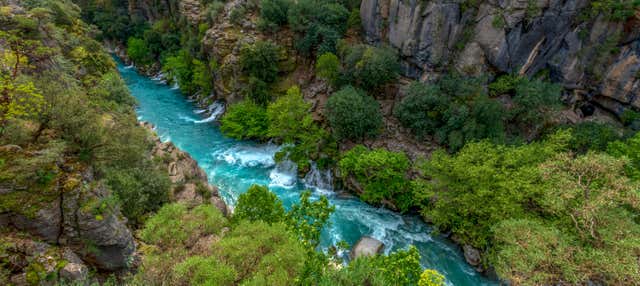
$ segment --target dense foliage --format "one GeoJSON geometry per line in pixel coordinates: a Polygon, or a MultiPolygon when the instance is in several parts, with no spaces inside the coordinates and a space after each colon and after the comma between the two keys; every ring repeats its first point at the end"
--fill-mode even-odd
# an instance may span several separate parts
{"type": "Polygon", "coordinates": [[[265,109],[249,100],[246,100],[230,106],[221,120],[220,130],[227,136],[237,139],[251,139],[262,140],[266,139],[269,124],[267,115],[265,109]]]}
{"type": "Polygon", "coordinates": [[[379,105],[377,101],[360,90],[350,86],[347,86],[334,93],[329,99],[326,105],[326,115],[334,135],[339,139],[362,140],[369,137],[373,137],[379,133],[379,130],[382,126],[382,118],[379,105]]]}
{"type": "Polygon", "coordinates": [[[537,134],[548,123],[550,115],[559,107],[560,91],[559,86],[542,81],[510,76],[504,76],[489,85],[490,95],[508,95],[513,97],[513,104],[508,110],[497,100],[489,97],[486,92],[484,78],[471,78],[453,74],[446,76],[435,84],[413,83],[407,88],[406,95],[394,111],[395,115],[405,127],[410,128],[418,138],[425,138],[431,135],[438,143],[447,145],[451,150],[458,150],[468,142],[483,139],[488,139],[495,143],[505,142],[506,136],[514,137],[522,135],[528,136],[537,134]],[[512,127],[507,130],[507,126],[512,127]]]}
{"type": "Polygon", "coordinates": [[[57,187],[71,180],[67,187],[73,189],[80,172],[93,170],[95,183],[85,188],[93,190],[108,188],[113,195],[88,204],[87,208],[95,208],[98,218],[116,204],[133,225],[142,222],[146,214],[156,210],[168,200],[169,181],[166,173],[150,156],[152,141],[147,131],[137,125],[133,107],[135,103],[115,69],[115,64],[99,43],[91,38],[92,28],[79,20],[80,8],[69,1],[28,2],[23,13],[17,13],[10,7],[3,7],[0,27],[0,45],[6,47],[0,59],[0,91],[5,99],[0,102],[0,145],[12,144],[20,146],[25,152],[1,153],[1,184],[22,191],[7,194],[1,200],[3,209],[26,213],[38,208],[39,204],[50,199],[57,187]]]}
{"type": "Polygon", "coordinates": [[[399,73],[400,67],[395,50],[388,47],[376,47],[365,45],[357,45],[349,48],[342,52],[344,54],[343,58],[344,68],[343,74],[344,80],[354,85],[362,88],[366,90],[373,90],[393,81],[398,77],[399,73]]]}
{"type": "Polygon", "coordinates": [[[410,162],[404,153],[391,152],[384,149],[367,150],[363,145],[359,145],[344,153],[338,164],[341,173],[347,183],[351,176],[358,182],[361,188],[359,191],[362,192],[360,196],[364,201],[374,204],[380,204],[384,202],[392,202],[398,210],[407,211],[413,204],[413,196],[411,182],[407,177],[407,173],[410,167],[410,162]]]}

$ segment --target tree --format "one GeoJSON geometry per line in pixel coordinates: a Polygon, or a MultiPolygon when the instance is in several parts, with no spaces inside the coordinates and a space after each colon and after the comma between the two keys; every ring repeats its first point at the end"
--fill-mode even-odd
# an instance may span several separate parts
{"type": "Polygon", "coordinates": [[[293,205],[287,214],[287,217],[292,225],[293,231],[298,234],[299,238],[303,241],[304,245],[313,251],[318,245],[320,241],[320,236],[322,229],[326,226],[331,215],[335,209],[335,207],[330,205],[328,200],[325,196],[321,196],[318,200],[312,202],[310,199],[311,195],[311,191],[303,191],[300,196],[300,202],[293,205]]]}
{"type": "Polygon", "coordinates": [[[344,154],[338,164],[340,172],[344,176],[343,180],[348,181],[352,178],[356,180],[362,189],[356,191],[361,192],[361,198],[366,202],[374,204],[380,204],[384,202],[393,202],[396,208],[402,211],[407,211],[413,204],[413,194],[410,182],[407,176],[410,166],[410,162],[404,153],[392,152],[382,149],[369,150],[362,145],[358,145],[344,154]]]}
{"type": "Polygon", "coordinates": [[[0,136],[3,133],[8,121],[13,119],[35,117],[44,103],[43,96],[35,86],[33,82],[26,80],[27,79],[18,81],[0,73],[0,136]]]}
{"type": "Polygon", "coordinates": [[[410,128],[415,135],[420,139],[424,139],[426,136],[435,134],[446,122],[445,115],[449,107],[451,99],[448,94],[442,93],[439,87],[434,85],[427,85],[417,82],[413,82],[408,88],[406,97],[395,107],[394,114],[399,120],[403,126],[410,128]]]}
{"type": "Polygon", "coordinates": [[[335,136],[340,139],[363,140],[368,137],[373,137],[379,133],[379,130],[382,126],[382,116],[379,109],[379,104],[372,98],[361,91],[349,86],[347,86],[333,94],[329,99],[326,106],[326,115],[335,136]]]}
{"type": "Polygon", "coordinates": [[[239,196],[234,215],[234,219],[238,221],[243,220],[255,221],[260,220],[270,224],[283,221],[285,217],[285,212],[281,202],[266,186],[252,185],[247,191],[239,196]]]}
{"type": "Polygon", "coordinates": [[[259,106],[251,101],[246,100],[244,101],[230,105],[227,111],[220,121],[221,124],[220,129],[225,135],[237,139],[250,139],[263,140],[267,138],[267,134],[269,123],[266,111],[263,107],[259,106]]]}
{"type": "Polygon", "coordinates": [[[260,20],[259,24],[262,28],[262,29],[274,31],[280,27],[286,24],[288,20],[288,13],[289,7],[294,4],[288,0],[266,0],[260,2],[260,20]]]}
{"type": "Polygon", "coordinates": [[[381,48],[363,45],[359,45],[349,49],[345,58],[345,67],[346,77],[350,80],[353,85],[360,87],[366,90],[373,90],[396,79],[400,68],[395,51],[393,49],[386,47],[381,48]]]}
{"type": "Polygon", "coordinates": [[[274,82],[276,79],[279,71],[278,67],[279,53],[279,47],[275,44],[269,41],[258,41],[251,45],[245,45],[241,48],[239,61],[242,69],[249,77],[254,77],[268,84],[274,82]]]}
{"type": "Polygon", "coordinates": [[[619,141],[609,142],[607,149],[607,153],[617,158],[621,158],[623,157],[628,160],[625,166],[626,174],[631,178],[635,180],[640,180],[640,133],[636,133],[634,136],[623,141],[619,141]]]}
{"type": "Polygon", "coordinates": [[[431,269],[427,269],[422,272],[422,273],[418,282],[418,286],[444,286],[445,284],[445,277],[437,271],[431,269]]]}
{"type": "Polygon", "coordinates": [[[151,60],[150,56],[150,52],[147,45],[143,39],[136,38],[131,36],[127,41],[127,54],[131,60],[139,64],[148,64],[151,60]]]}
{"type": "Polygon", "coordinates": [[[269,122],[268,136],[282,139],[283,143],[295,143],[301,134],[309,132],[315,125],[309,113],[311,107],[311,103],[306,103],[303,98],[299,87],[294,86],[287,90],[286,95],[280,97],[274,102],[270,104],[267,109],[267,115],[269,122]]]}
{"type": "Polygon", "coordinates": [[[318,57],[315,67],[317,76],[318,76],[326,80],[331,84],[335,86],[337,82],[339,74],[340,63],[338,58],[334,53],[327,52],[318,57]]]}
{"type": "Polygon", "coordinates": [[[544,125],[552,113],[560,107],[560,99],[562,87],[556,84],[536,79],[537,80],[520,80],[515,89],[516,93],[513,99],[515,107],[512,111],[512,115],[515,120],[521,124],[533,126],[538,128],[544,125]]]}
{"type": "Polygon", "coordinates": [[[222,262],[215,257],[191,256],[175,266],[173,273],[174,277],[184,285],[194,285],[198,286],[215,285],[232,285],[236,279],[237,273],[234,268],[222,262]]]}
{"type": "Polygon", "coordinates": [[[427,205],[422,206],[422,214],[441,230],[449,230],[456,234],[463,242],[482,249],[491,244],[491,227],[506,218],[521,218],[525,216],[529,202],[539,195],[541,174],[538,165],[565,149],[570,135],[566,132],[559,132],[546,141],[516,147],[492,144],[486,141],[469,143],[453,156],[441,150],[433,153],[431,159],[421,167],[423,173],[428,175],[431,181],[421,189],[416,191],[417,195],[423,193],[434,200],[427,200],[427,205]]]}

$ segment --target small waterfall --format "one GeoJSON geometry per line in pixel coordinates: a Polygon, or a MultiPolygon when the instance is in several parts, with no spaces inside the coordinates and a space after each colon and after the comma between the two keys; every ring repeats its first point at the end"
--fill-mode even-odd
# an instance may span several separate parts
{"type": "Polygon", "coordinates": [[[316,162],[311,162],[311,166],[310,170],[306,175],[303,180],[306,187],[315,189],[320,192],[324,192],[324,193],[333,191],[333,178],[332,173],[330,169],[322,170],[318,169],[316,162]]]}
{"type": "Polygon", "coordinates": [[[271,180],[269,186],[277,186],[286,188],[290,188],[295,186],[297,181],[297,165],[293,162],[289,160],[284,160],[277,163],[275,168],[271,171],[269,176],[271,180]]]}
{"type": "Polygon", "coordinates": [[[178,90],[180,87],[178,81],[176,77],[174,77],[172,81],[173,81],[173,87],[172,85],[171,90],[178,90]]]}
{"type": "Polygon", "coordinates": [[[207,109],[210,115],[206,118],[202,120],[197,121],[194,123],[204,123],[211,122],[216,120],[223,114],[225,110],[225,106],[224,102],[218,100],[211,104],[207,109]]]}

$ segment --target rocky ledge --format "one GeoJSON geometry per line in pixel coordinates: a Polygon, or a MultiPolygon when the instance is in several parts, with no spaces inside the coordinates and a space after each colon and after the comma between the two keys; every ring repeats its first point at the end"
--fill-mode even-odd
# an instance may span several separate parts
{"type": "MultiPolygon", "coordinates": [[[[193,207],[205,203],[210,203],[220,210],[226,216],[231,212],[220,196],[217,188],[209,184],[207,176],[203,169],[200,168],[195,160],[187,153],[179,149],[171,142],[163,142],[154,134],[155,146],[152,151],[152,155],[156,158],[160,158],[162,163],[166,167],[170,179],[173,185],[170,196],[172,201],[180,202],[190,207],[193,207]]],[[[155,129],[153,125],[147,122],[141,122],[140,125],[152,131],[155,129]]]]}

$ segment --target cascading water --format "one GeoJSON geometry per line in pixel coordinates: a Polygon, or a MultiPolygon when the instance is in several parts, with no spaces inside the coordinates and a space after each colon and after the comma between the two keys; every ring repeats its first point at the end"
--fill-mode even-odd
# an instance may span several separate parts
{"type": "Polygon", "coordinates": [[[305,187],[318,190],[320,192],[331,194],[333,190],[333,178],[332,173],[330,169],[320,170],[315,162],[311,162],[310,171],[307,173],[302,181],[304,183],[305,187]]]}
{"type": "MultiPolygon", "coordinates": [[[[209,115],[206,119],[196,121],[195,123],[205,123],[212,122],[216,120],[224,113],[225,109],[225,105],[223,101],[217,100],[206,109],[205,111],[209,113],[209,115]]],[[[198,110],[193,113],[203,113],[198,110]]]]}
{"type": "Polygon", "coordinates": [[[385,209],[370,206],[353,197],[336,195],[330,191],[331,173],[320,170],[314,165],[303,181],[297,179],[296,175],[295,164],[285,161],[278,164],[274,161],[274,155],[282,147],[272,144],[258,144],[251,142],[234,140],[223,136],[214,124],[197,124],[206,117],[205,113],[197,114],[196,107],[176,90],[138,74],[134,68],[127,68],[119,62],[118,68],[134,96],[138,99],[139,105],[137,109],[138,119],[149,122],[156,126],[156,131],[163,141],[172,141],[175,145],[189,153],[206,172],[211,183],[218,187],[225,201],[232,207],[237,201],[237,197],[253,184],[267,185],[282,201],[287,208],[298,201],[300,193],[311,188],[313,196],[326,195],[335,209],[330,219],[330,224],[323,231],[320,244],[324,248],[343,240],[352,245],[364,235],[371,236],[382,241],[385,245],[385,253],[413,245],[417,247],[421,254],[421,262],[424,267],[436,269],[445,275],[450,285],[498,285],[496,281],[489,280],[476,273],[465,261],[457,246],[437,235],[430,235],[432,229],[417,216],[404,216],[385,209]]]}

